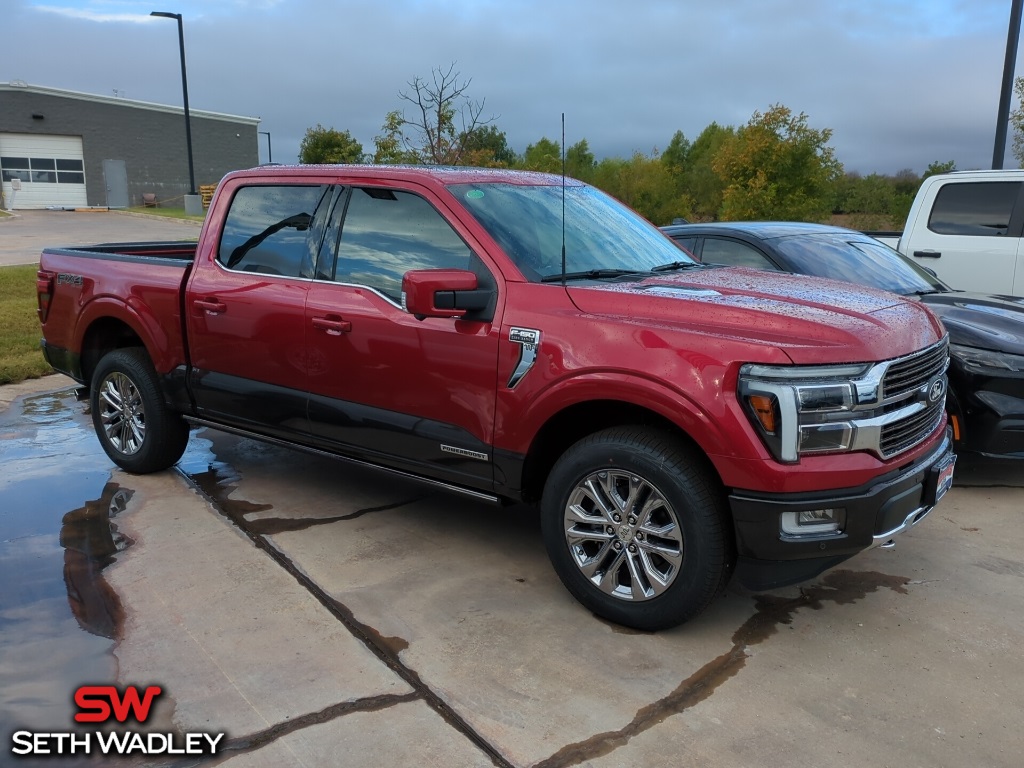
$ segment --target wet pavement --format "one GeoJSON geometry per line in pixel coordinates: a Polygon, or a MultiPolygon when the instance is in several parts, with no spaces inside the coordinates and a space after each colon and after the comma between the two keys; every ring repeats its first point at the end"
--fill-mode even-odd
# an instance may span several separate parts
{"type": "Polygon", "coordinates": [[[676,630],[653,634],[622,629],[587,614],[560,586],[545,558],[536,511],[485,506],[336,462],[205,430],[195,434],[177,470],[135,477],[116,471],[99,448],[88,417],[69,389],[48,394],[43,380],[0,415],[0,719],[7,744],[14,728],[71,730],[74,688],[83,683],[160,684],[165,690],[147,727],[226,734],[218,757],[151,760],[147,765],[303,766],[401,764],[461,766],[779,765],[1016,765],[1024,743],[1018,722],[1024,703],[1018,676],[1024,664],[1024,492],[1018,471],[989,469],[974,488],[957,485],[925,523],[902,537],[894,550],[867,552],[808,584],[756,595],[732,588],[699,619],[676,630]]]}

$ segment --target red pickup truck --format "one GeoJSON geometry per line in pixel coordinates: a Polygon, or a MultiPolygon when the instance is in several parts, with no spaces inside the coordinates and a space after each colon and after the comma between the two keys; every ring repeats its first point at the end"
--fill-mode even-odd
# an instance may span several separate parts
{"type": "Polygon", "coordinates": [[[220,183],[198,243],[147,243],[44,250],[37,278],[47,361],[86,386],[100,443],[114,462],[130,472],[162,471],[181,458],[191,426],[206,426],[373,466],[492,502],[540,502],[544,543],[559,577],[575,597],[597,614],[633,627],[655,629],[682,623],[704,609],[734,573],[754,590],[805,580],[871,546],[884,545],[928,514],[951,483],[954,462],[944,416],[948,343],[940,324],[921,303],[844,283],[696,263],[647,221],[588,185],[554,176],[503,170],[340,166],[259,168],[230,174],[220,183]]]}

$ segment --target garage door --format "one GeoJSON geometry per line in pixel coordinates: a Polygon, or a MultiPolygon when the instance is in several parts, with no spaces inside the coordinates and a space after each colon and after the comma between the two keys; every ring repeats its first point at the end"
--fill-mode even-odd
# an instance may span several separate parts
{"type": "Polygon", "coordinates": [[[84,207],[87,203],[82,141],[80,136],[52,136],[0,133],[0,166],[5,206],[10,208],[12,200],[14,209],[38,209],[50,207],[84,207]],[[20,183],[20,190],[13,190],[20,183]]]}

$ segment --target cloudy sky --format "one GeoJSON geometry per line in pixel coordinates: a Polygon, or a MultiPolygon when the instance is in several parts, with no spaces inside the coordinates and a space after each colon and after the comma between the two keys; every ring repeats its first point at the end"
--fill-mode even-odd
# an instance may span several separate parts
{"type": "MultiPolygon", "coordinates": [[[[561,113],[566,113],[566,144],[585,138],[598,158],[664,149],[677,129],[692,141],[710,122],[738,126],[778,102],[807,115],[811,127],[833,129],[832,145],[847,171],[892,173],[907,167],[921,174],[930,162],[954,160],[960,169],[991,167],[1011,0],[346,0],[0,0],[0,82],[22,80],[30,84],[181,106],[182,99],[175,21],[149,17],[150,10],[183,13],[191,108],[262,118],[261,130],[271,132],[275,162],[294,162],[304,130],[317,124],[349,131],[370,151],[387,112],[404,106],[398,96],[412,78],[454,65],[517,152],[543,137],[559,139],[561,113]]],[[[266,161],[266,137],[260,137],[260,159],[266,161]]],[[[1017,166],[1008,150],[1006,167],[1017,166]]]]}

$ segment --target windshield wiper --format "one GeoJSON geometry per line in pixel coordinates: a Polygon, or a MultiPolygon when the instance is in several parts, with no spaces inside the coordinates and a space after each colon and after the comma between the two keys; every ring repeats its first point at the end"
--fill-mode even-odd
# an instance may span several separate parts
{"type": "Polygon", "coordinates": [[[572,280],[610,278],[628,275],[646,274],[646,272],[639,270],[608,268],[603,268],[583,271],[553,274],[541,278],[541,282],[547,283],[572,280]]]}
{"type": "Polygon", "coordinates": [[[650,271],[655,273],[682,270],[694,268],[700,268],[704,266],[702,263],[687,261],[675,261],[653,267],[650,271]]]}
{"type": "Polygon", "coordinates": [[[925,290],[912,291],[903,295],[921,296],[938,294],[947,292],[948,291],[937,289],[929,289],[925,290]]]}

